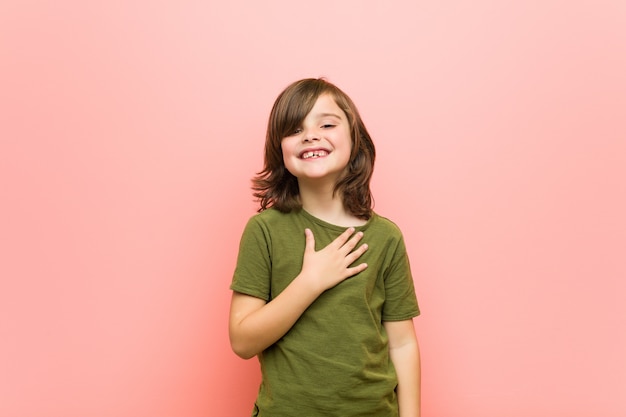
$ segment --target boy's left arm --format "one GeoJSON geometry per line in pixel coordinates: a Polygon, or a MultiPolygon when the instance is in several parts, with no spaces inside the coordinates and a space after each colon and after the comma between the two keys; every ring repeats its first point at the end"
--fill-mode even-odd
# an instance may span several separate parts
{"type": "Polygon", "coordinates": [[[414,328],[412,319],[400,321],[385,321],[383,324],[386,330],[389,340],[390,357],[394,365],[398,379],[397,395],[398,399],[400,417],[420,417],[420,386],[421,382],[420,367],[420,357],[419,348],[414,328]]]}

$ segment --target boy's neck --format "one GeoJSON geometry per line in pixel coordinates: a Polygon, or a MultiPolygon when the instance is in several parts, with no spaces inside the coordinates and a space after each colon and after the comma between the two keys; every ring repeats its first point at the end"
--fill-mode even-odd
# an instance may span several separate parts
{"type": "Polygon", "coordinates": [[[340,193],[336,193],[333,197],[333,187],[319,188],[311,188],[301,185],[300,190],[300,199],[302,204],[302,208],[310,214],[328,223],[344,227],[365,225],[366,221],[356,217],[345,209],[340,193]]]}

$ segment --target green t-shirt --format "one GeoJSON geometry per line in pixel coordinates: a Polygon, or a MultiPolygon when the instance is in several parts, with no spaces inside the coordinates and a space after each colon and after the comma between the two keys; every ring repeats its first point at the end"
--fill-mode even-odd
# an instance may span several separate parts
{"type": "MultiPolygon", "coordinates": [[[[394,417],[398,414],[396,393],[397,379],[388,351],[388,338],[381,322],[411,319],[419,314],[409,263],[402,235],[397,226],[389,220],[374,213],[366,224],[355,229],[365,232],[361,243],[368,243],[368,249],[354,264],[368,263],[367,269],[324,292],[314,301],[285,335],[258,356],[261,366],[262,382],[252,416],[267,417],[333,416],[342,417],[394,417]]],[[[251,217],[241,239],[238,260],[231,286],[232,290],[271,301],[300,273],[305,246],[304,228],[312,229],[317,250],[324,248],[346,229],[323,221],[300,209],[286,214],[272,208],[251,217]]]]}

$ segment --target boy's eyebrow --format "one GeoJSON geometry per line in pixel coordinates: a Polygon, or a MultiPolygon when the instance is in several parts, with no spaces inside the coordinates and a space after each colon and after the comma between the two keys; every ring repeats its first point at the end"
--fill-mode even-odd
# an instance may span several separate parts
{"type": "Polygon", "coordinates": [[[341,120],[341,116],[337,115],[339,114],[331,113],[321,113],[317,115],[319,118],[328,117],[333,117],[341,120]]]}

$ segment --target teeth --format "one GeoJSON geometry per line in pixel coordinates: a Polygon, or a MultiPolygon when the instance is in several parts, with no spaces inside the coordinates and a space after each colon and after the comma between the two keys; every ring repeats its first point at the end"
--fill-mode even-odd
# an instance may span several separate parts
{"type": "Polygon", "coordinates": [[[302,158],[304,159],[315,158],[328,155],[327,154],[327,152],[323,150],[319,150],[315,151],[311,151],[303,153],[302,158]]]}

